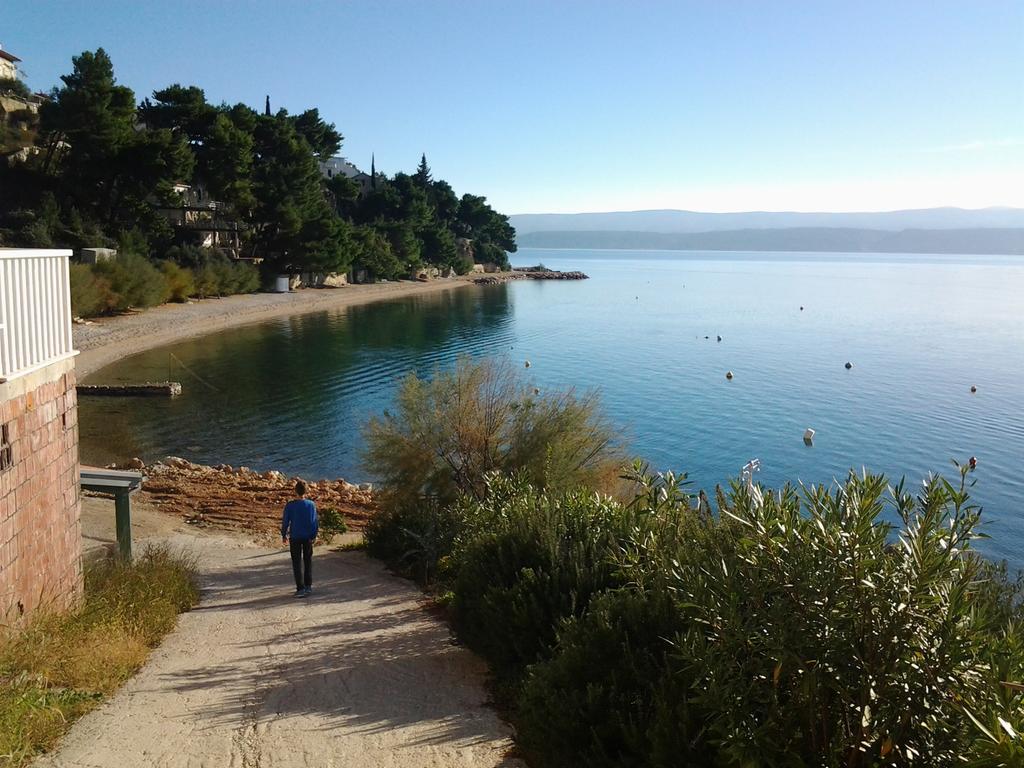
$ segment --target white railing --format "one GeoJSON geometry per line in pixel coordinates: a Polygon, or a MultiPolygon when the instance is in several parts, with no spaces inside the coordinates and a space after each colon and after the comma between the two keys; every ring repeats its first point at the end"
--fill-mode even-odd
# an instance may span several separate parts
{"type": "Polygon", "coordinates": [[[70,250],[14,249],[0,248],[0,383],[15,378],[74,355],[71,326],[69,267],[70,250]]]}

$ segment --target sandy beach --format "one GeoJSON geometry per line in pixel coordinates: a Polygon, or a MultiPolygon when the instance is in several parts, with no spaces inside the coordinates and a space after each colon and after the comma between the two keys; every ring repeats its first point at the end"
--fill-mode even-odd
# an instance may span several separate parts
{"type": "Polygon", "coordinates": [[[87,324],[75,324],[73,331],[75,347],[80,353],[75,363],[79,382],[114,361],[130,355],[177,341],[276,318],[316,312],[330,312],[365,303],[472,286],[479,275],[471,275],[428,282],[402,281],[321,289],[305,289],[285,294],[260,293],[197,301],[186,304],[169,304],[139,312],[92,320],[87,324]]]}

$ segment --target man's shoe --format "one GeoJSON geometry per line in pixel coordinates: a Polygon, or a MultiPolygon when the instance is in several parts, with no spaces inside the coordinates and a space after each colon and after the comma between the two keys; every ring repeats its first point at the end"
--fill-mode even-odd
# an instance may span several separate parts
{"type": "Polygon", "coordinates": [[[310,587],[306,587],[303,591],[303,596],[310,596],[312,593],[312,588],[310,587]]]}
{"type": "Polygon", "coordinates": [[[295,591],[294,596],[297,597],[301,597],[305,596],[305,590],[301,588],[300,588],[295,591]]]}

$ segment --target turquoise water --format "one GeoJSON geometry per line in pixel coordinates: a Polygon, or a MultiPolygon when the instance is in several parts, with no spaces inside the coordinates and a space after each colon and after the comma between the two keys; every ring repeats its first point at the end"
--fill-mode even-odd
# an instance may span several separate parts
{"type": "Polygon", "coordinates": [[[173,400],[82,400],[81,409],[82,454],[90,462],[178,454],[205,463],[224,462],[319,476],[373,479],[359,463],[360,428],[368,417],[390,406],[398,379],[410,369],[425,374],[462,354],[507,356],[541,387],[595,388],[632,450],[658,468],[686,471],[701,488],[725,480],[755,456],[763,462],[759,480],[774,486],[789,480],[824,483],[862,465],[916,483],[930,471],[952,472],[951,460],[978,456],[974,496],[987,510],[988,552],[1024,567],[1024,483],[1020,467],[1024,454],[1024,262],[1022,258],[813,254],[543,251],[523,249],[514,262],[586,271],[592,279],[580,282],[526,282],[454,291],[275,321],[193,340],[125,359],[94,377],[96,381],[182,380],[186,394],[173,400]],[[801,441],[807,426],[817,432],[812,448],[801,441]]]}

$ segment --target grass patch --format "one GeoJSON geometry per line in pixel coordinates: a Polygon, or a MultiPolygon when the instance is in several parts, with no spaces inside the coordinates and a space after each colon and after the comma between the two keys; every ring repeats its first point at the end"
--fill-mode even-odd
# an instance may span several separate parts
{"type": "Polygon", "coordinates": [[[104,560],[88,565],[85,576],[85,599],[79,611],[66,614],[38,614],[25,629],[0,638],[0,767],[26,765],[34,756],[51,749],[73,721],[110,694],[141,667],[151,649],[174,627],[178,614],[196,605],[199,596],[194,560],[163,547],[148,547],[130,564],[115,560],[104,560]]]}

